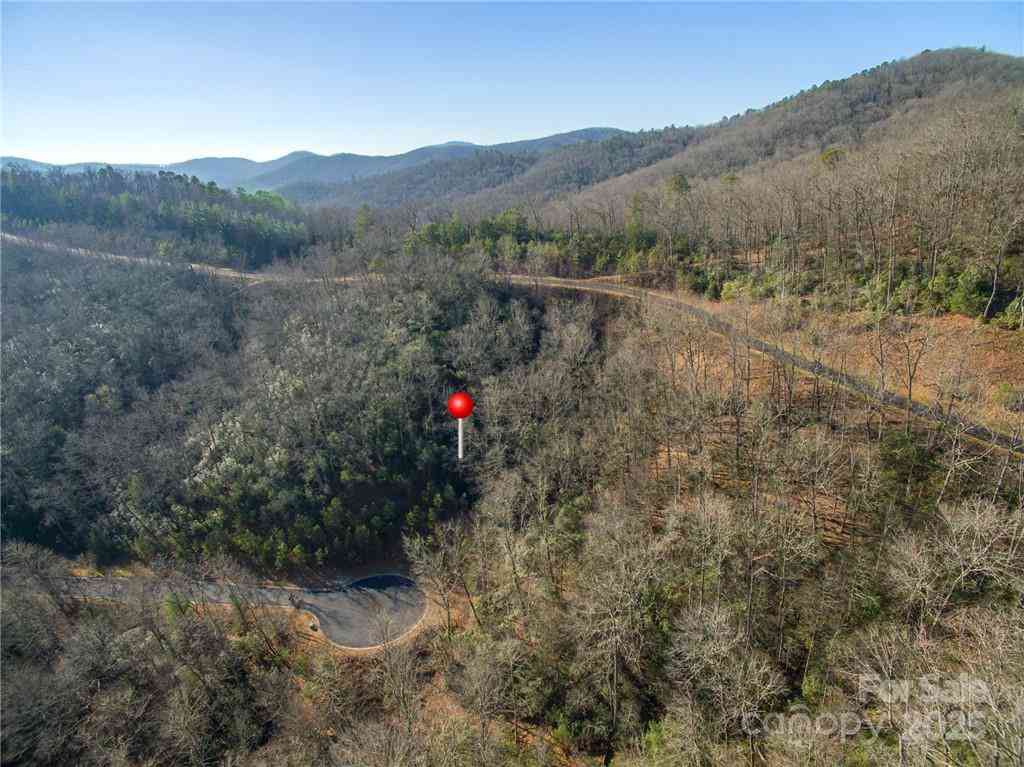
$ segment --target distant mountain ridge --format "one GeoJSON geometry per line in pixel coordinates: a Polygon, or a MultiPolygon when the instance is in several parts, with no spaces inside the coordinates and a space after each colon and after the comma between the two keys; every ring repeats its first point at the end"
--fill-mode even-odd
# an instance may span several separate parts
{"type": "Polygon", "coordinates": [[[656,187],[674,173],[692,179],[717,177],[738,172],[762,162],[777,162],[810,152],[823,152],[830,147],[852,147],[872,138],[892,117],[945,94],[951,106],[1024,87],[1024,58],[969,48],[926,51],[912,57],[883,63],[841,79],[819,83],[773,103],[705,125],[676,127],[617,134],[602,140],[568,144],[542,154],[484,152],[357,179],[339,184],[309,181],[281,186],[277,192],[299,203],[357,207],[364,204],[384,208],[409,204],[446,211],[455,207],[471,215],[486,215],[513,207],[528,206],[537,212],[549,203],[565,210],[600,212],[596,216],[621,216],[635,193],[656,187]]]}
{"type": "Polygon", "coordinates": [[[2,166],[17,164],[32,170],[43,171],[59,167],[70,173],[111,166],[120,170],[150,172],[166,171],[195,176],[204,181],[212,181],[224,188],[244,187],[251,190],[265,189],[273,190],[286,185],[303,183],[338,184],[389,172],[405,170],[428,163],[470,157],[481,151],[541,154],[580,142],[599,141],[626,132],[618,129],[606,127],[593,127],[539,138],[493,145],[480,145],[462,141],[454,141],[418,148],[402,154],[389,156],[371,156],[348,153],[321,155],[307,151],[296,151],[274,160],[260,162],[240,157],[203,157],[166,165],[152,164],[112,164],[100,162],[87,162],[59,165],[24,158],[4,156],[0,160],[2,166]]]}
{"type": "MultiPolygon", "coordinates": [[[[529,140],[486,146],[455,140],[391,156],[371,156],[343,153],[327,156],[298,151],[262,164],[243,158],[199,158],[162,168],[215,182],[224,188],[270,189],[298,204],[388,208],[410,205],[444,214],[456,207],[469,215],[486,215],[514,207],[529,207],[535,216],[547,212],[556,217],[577,220],[582,211],[607,221],[623,217],[636,193],[658,187],[668,178],[713,179],[737,174],[760,163],[778,163],[811,153],[855,147],[878,138],[894,119],[911,110],[930,110],[922,119],[997,95],[1024,105],[1024,58],[971,47],[924,51],[912,57],[888,61],[843,78],[812,85],[779,101],[722,118],[714,123],[629,132],[610,128],[590,128],[529,140]]],[[[23,166],[45,171],[47,164],[24,160],[23,166]]],[[[160,166],[119,166],[131,170],[159,170],[160,166]]],[[[68,170],[80,170],[88,164],[77,164],[68,170]]]]}

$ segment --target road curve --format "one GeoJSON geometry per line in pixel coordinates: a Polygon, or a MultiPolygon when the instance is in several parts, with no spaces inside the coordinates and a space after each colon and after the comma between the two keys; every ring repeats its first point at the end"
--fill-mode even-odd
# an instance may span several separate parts
{"type": "MultiPolygon", "coordinates": [[[[818,376],[867,399],[904,410],[908,407],[908,398],[874,385],[863,379],[795,355],[761,339],[741,333],[730,324],[674,294],[611,283],[601,278],[587,280],[507,274],[494,274],[494,280],[521,286],[568,290],[649,302],[679,310],[700,320],[713,332],[736,339],[753,349],[786,365],[818,376]]],[[[957,427],[970,438],[1024,457],[1024,442],[1021,435],[1009,435],[995,431],[981,424],[968,421],[917,401],[910,401],[909,408],[914,415],[942,426],[957,427]]],[[[148,258],[117,255],[70,247],[0,232],[0,239],[28,246],[86,257],[156,266],[183,266],[178,264],[148,258]]],[[[313,283],[322,281],[315,278],[294,278],[284,274],[247,272],[200,264],[187,264],[190,269],[221,278],[258,283],[263,281],[313,283]]],[[[338,284],[349,284],[360,279],[355,277],[338,277],[331,280],[338,284]]]]}
{"type": "Polygon", "coordinates": [[[125,601],[137,598],[156,601],[175,596],[189,601],[217,604],[229,604],[238,599],[261,605],[293,607],[305,610],[317,617],[320,632],[335,645],[350,649],[370,648],[381,644],[383,637],[382,617],[387,618],[387,638],[396,640],[417,625],[426,611],[425,593],[409,578],[395,573],[367,577],[330,589],[302,589],[205,581],[168,581],[158,578],[136,577],[89,577],[64,579],[64,587],[69,597],[125,601]]]}
{"type": "MultiPolygon", "coordinates": [[[[5,241],[10,243],[52,252],[111,262],[126,263],[154,267],[185,269],[219,278],[239,281],[249,284],[257,284],[270,282],[281,283],[321,283],[323,279],[317,278],[297,279],[290,275],[272,272],[254,272],[190,262],[177,262],[140,256],[128,256],[63,245],[58,243],[37,240],[0,231],[0,241],[5,241]]],[[[358,281],[358,277],[336,277],[329,280],[337,284],[346,284],[358,281]]]]}

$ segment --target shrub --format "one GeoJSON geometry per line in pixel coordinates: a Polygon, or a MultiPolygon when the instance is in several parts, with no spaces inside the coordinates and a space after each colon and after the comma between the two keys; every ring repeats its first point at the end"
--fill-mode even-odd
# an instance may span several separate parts
{"type": "Polygon", "coordinates": [[[794,297],[790,297],[776,302],[779,323],[781,331],[788,332],[798,330],[804,327],[806,319],[806,312],[799,299],[794,297]]]}
{"type": "Polygon", "coordinates": [[[823,698],[826,686],[825,681],[818,670],[810,670],[804,677],[801,688],[801,694],[805,702],[811,706],[818,706],[821,702],[823,698]]]}
{"type": "Polygon", "coordinates": [[[937,274],[929,280],[921,297],[923,308],[933,311],[948,311],[950,299],[956,285],[956,279],[946,271],[937,274]]]}
{"type": "Polygon", "coordinates": [[[820,284],[820,274],[816,271],[802,271],[789,275],[786,279],[786,286],[789,293],[805,296],[809,295],[815,292],[820,284]]]}
{"type": "Polygon", "coordinates": [[[735,300],[745,295],[748,291],[748,287],[745,280],[741,279],[726,281],[721,288],[721,299],[725,301],[735,300]]]}
{"type": "Polygon", "coordinates": [[[773,298],[778,294],[781,281],[780,276],[774,272],[761,272],[752,276],[747,282],[750,286],[751,294],[754,298],[761,299],[773,298]]]}
{"type": "Polygon", "coordinates": [[[898,431],[890,431],[883,437],[880,447],[879,499],[884,503],[889,501],[902,508],[903,523],[911,528],[920,526],[934,510],[934,499],[940,484],[932,481],[937,465],[933,452],[917,441],[913,435],[898,431]]]}
{"type": "Polygon", "coordinates": [[[887,277],[883,274],[878,274],[864,285],[860,292],[860,303],[866,308],[873,311],[883,311],[886,307],[886,297],[887,277]]]}
{"type": "Polygon", "coordinates": [[[994,318],[994,322],[1000,327],[1011,330],[1024,330],[1024,296],[1018,296],[1000,313],[994,318]]]}
{"type": "Polygon", "coordinates": [[[926,293],[926,289],[917,276],[910,275],[901,280],[893,292],[892,303],[894,309],[898,307],[904,314],[912,314],[917,310],[926,293]]]}
{"type": "Polygon", "coordinates": [[[1024,388],[1020,387],[1015,387],[1008,383],[1004,382],[997,385],[995,393],[993,398],[999,405],[1012,412],[1024,412],[1024,388]]]}
{"type": "Polygon", "coordinates": [[[975,317],[982,314],[988,302],[990,285],[985,275],[974,265],[962,271],[957,279],[955,287],[949,297],[947,307],[950,311],[968,316],[975,317]]]}

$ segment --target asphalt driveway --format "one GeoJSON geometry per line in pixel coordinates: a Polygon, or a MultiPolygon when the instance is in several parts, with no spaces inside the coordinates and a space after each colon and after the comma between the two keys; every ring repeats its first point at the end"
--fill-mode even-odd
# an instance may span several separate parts
{"type": "Polygon", "coordinates": [[[164,598],[176,593],[185,598],[223,604],[230,603],[234,595],[262,604],[298,607],[311,613],[318,619],[319,629],[328,640],[340,646],[351,648],[366,648],[381,644],[384,623],[390,639],[399,637],[418,623],[426,610],[426,599],[422,590],[408,577],[396,574],[382,574],[364,578],[330,589],[301,589],[243,584],[226,584],[211,582],[167,583],[158,579],[105,577],[68,579],[68,589],[77,596],[124,601],[133,592],[144,591],[149,598],[164,598]]]}

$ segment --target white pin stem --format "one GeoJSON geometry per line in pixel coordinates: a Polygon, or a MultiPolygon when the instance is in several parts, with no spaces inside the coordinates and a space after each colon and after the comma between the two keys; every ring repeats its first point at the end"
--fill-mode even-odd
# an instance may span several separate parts
{"type": "Polygon", "coordinates": [[[463,418],[458,418],[458,460],[462,462],[464,453],[463,448],[463,418]]]}

